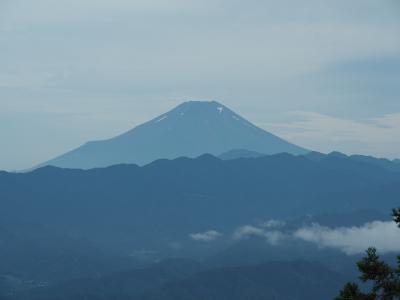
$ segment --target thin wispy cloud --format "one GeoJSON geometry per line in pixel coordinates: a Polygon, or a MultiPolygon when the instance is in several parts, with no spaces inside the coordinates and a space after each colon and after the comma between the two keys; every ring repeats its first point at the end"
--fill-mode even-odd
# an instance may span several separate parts
{"type": "Polygon", "coordinates": [[[268,228],[280,228],[285,226],[286,224],[286,222],[281,220],[272,219],[264,222],[260,222],[259,224],[261,227],[268,228]]]}
{"type": "Polygon", "coordinates": [[[216,240],[220,238],[223,234],[215,230],[209,230],[209,231],[198,233],[194,233],[189,235],[190,238],[195,241],[204,242],[211,242],[216,240]]]}
{"type": "Polygon", "coordinates": [[[286,236],[285,234],[279,231],[273,230],[268,230],[250,225],[244,225],[246,226],[239,227],[233,234],[233,239],[238,240],[249,239],[247,238],[256,237],[265,238],[268,243],[272,245],[278,245],[286,236]]]}
{"type": "Polygon", "coordinates": [[[301,142],[305,147],[323,152],[330,152],[333,150],[338,150],[350,154],[363,154],[394,158],[400,157],[400,143],[393,137],[400,136],[400,113],[390,114],[363,120],[354,120],[334,117],[329,115],[321,114],[313,112],[294,112],[290,114],[293,120],[285,123],[263,124],[262,127],[267,127],[293,142],[301,142]]]}

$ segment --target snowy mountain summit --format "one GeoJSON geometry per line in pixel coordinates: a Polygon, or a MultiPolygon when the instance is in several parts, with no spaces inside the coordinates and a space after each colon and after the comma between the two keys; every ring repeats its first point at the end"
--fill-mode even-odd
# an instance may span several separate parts
{"type": "Polygon", "coordinates": [[[89,142],[78,148],[41,165],[50,165],[68,168],[79,168],[86,169],[107,166],[124,163],[134,163],[140,165],[144,165],[161,158],[172,159],[179,157],[196,157],[206,153],[217,155],[235,149],[245,149],[266,154],[272,154],[284,152],[295,154],[302,154],[309,151],[290,143],[254,125],[225,106],[217,102],[190,101],[181,104],[170,111],[123,134],[108,140],[89,142]]]}

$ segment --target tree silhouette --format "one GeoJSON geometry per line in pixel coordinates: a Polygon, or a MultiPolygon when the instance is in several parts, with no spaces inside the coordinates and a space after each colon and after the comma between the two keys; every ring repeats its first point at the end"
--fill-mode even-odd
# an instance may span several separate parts
{"type": "MultiPolygon", "coordinates": [[[[385,262],[381,260],[375,248],[369,248],[366,253],[366,255],[362,260],[357,263],[359,269],[361,273],[360,280],[364,283],[370,283],[372,287],[370,291],[366,293],[362,292],[356,283],[348,283],[340,293],[336,300],[389,300],[400,299],[400,256],[398,256],[398,260],[397,267],[393,268],[385,262]]],[[[393,209],[393,219],[400,228],[400,209],[393,209]]]]}

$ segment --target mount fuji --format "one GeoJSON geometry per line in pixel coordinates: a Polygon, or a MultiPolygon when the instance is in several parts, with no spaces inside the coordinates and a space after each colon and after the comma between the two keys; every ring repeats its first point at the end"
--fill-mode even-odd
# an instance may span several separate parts
{"type": "Polygon", "coordinates": [[[105,167],[118,164],[133,164],[144,165],[158,159],[172,159],[180,157],[196,157],[206,153],[216,155],[236,149],[244,149],[265,154],[273,154],[285,152],[292,154],[306,154],[308,150],[290,143],[254,125],[225,106],[215,101],[208,102],[198,101],[185,102],[168,112],[163,114],[116,137],[106,140],[89,142],[78,148],[40,165],[39,167],[48,165],[65,168],[89,169],[99,167],[105,167]]]}

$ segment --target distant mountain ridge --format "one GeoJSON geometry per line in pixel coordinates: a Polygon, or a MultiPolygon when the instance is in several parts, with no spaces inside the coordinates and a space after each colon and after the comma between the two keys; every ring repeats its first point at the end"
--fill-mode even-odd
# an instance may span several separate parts
{"type": "Polygon", "coordinates": [[[264,156],[266,156],[266,154],[264,154],[257,152],[244,149],[234,149],[227,152],[225,152],[218,156],[220,159],[225,160],[230,160],[242,158],[256,158],[264,156]]]}
{"type": "Polygon", "coordinates": [[[172,159],[180,157],[189,157],[194,158],[206,153],[217,155],[235,149],[245,149],[266,154],[274,154],[286,152],[293,154],[303,154],[309,151],[286,141],[254,125],[225,106],[215,101],[208,102],[196,101],[190,101],[180,105],[170,111],[123,134],[108,140],[89,142],[76,149],[40,165],[38,167],[49,165],[66,168],[75,168],[88,169],[98,167],[104,167],[124,163],[144,165],[158,159],[172,159]]]}
{"type": "MultiPolygon", "coordinates": [[[[391,160],[384,158],[379,158],[371,156],[361,155],[347,155],[343,153],[336,151],[326,154],[314,151],[312,151],[305,154],[303,156],[315,162],[319,162],[327,158],[331,157],[341,158],[346,159],[347,158],[354,162],[360,162],[365,163],[384,168],[385,169],[396,172],[400,172],[400,160],[397,159],[391,160]]],[[[244,149],[234,149],[217,156],[223,160],[233,160],[243,158],[259,158],[268,155],[261,153],[252,151],[244,149]]]]}

